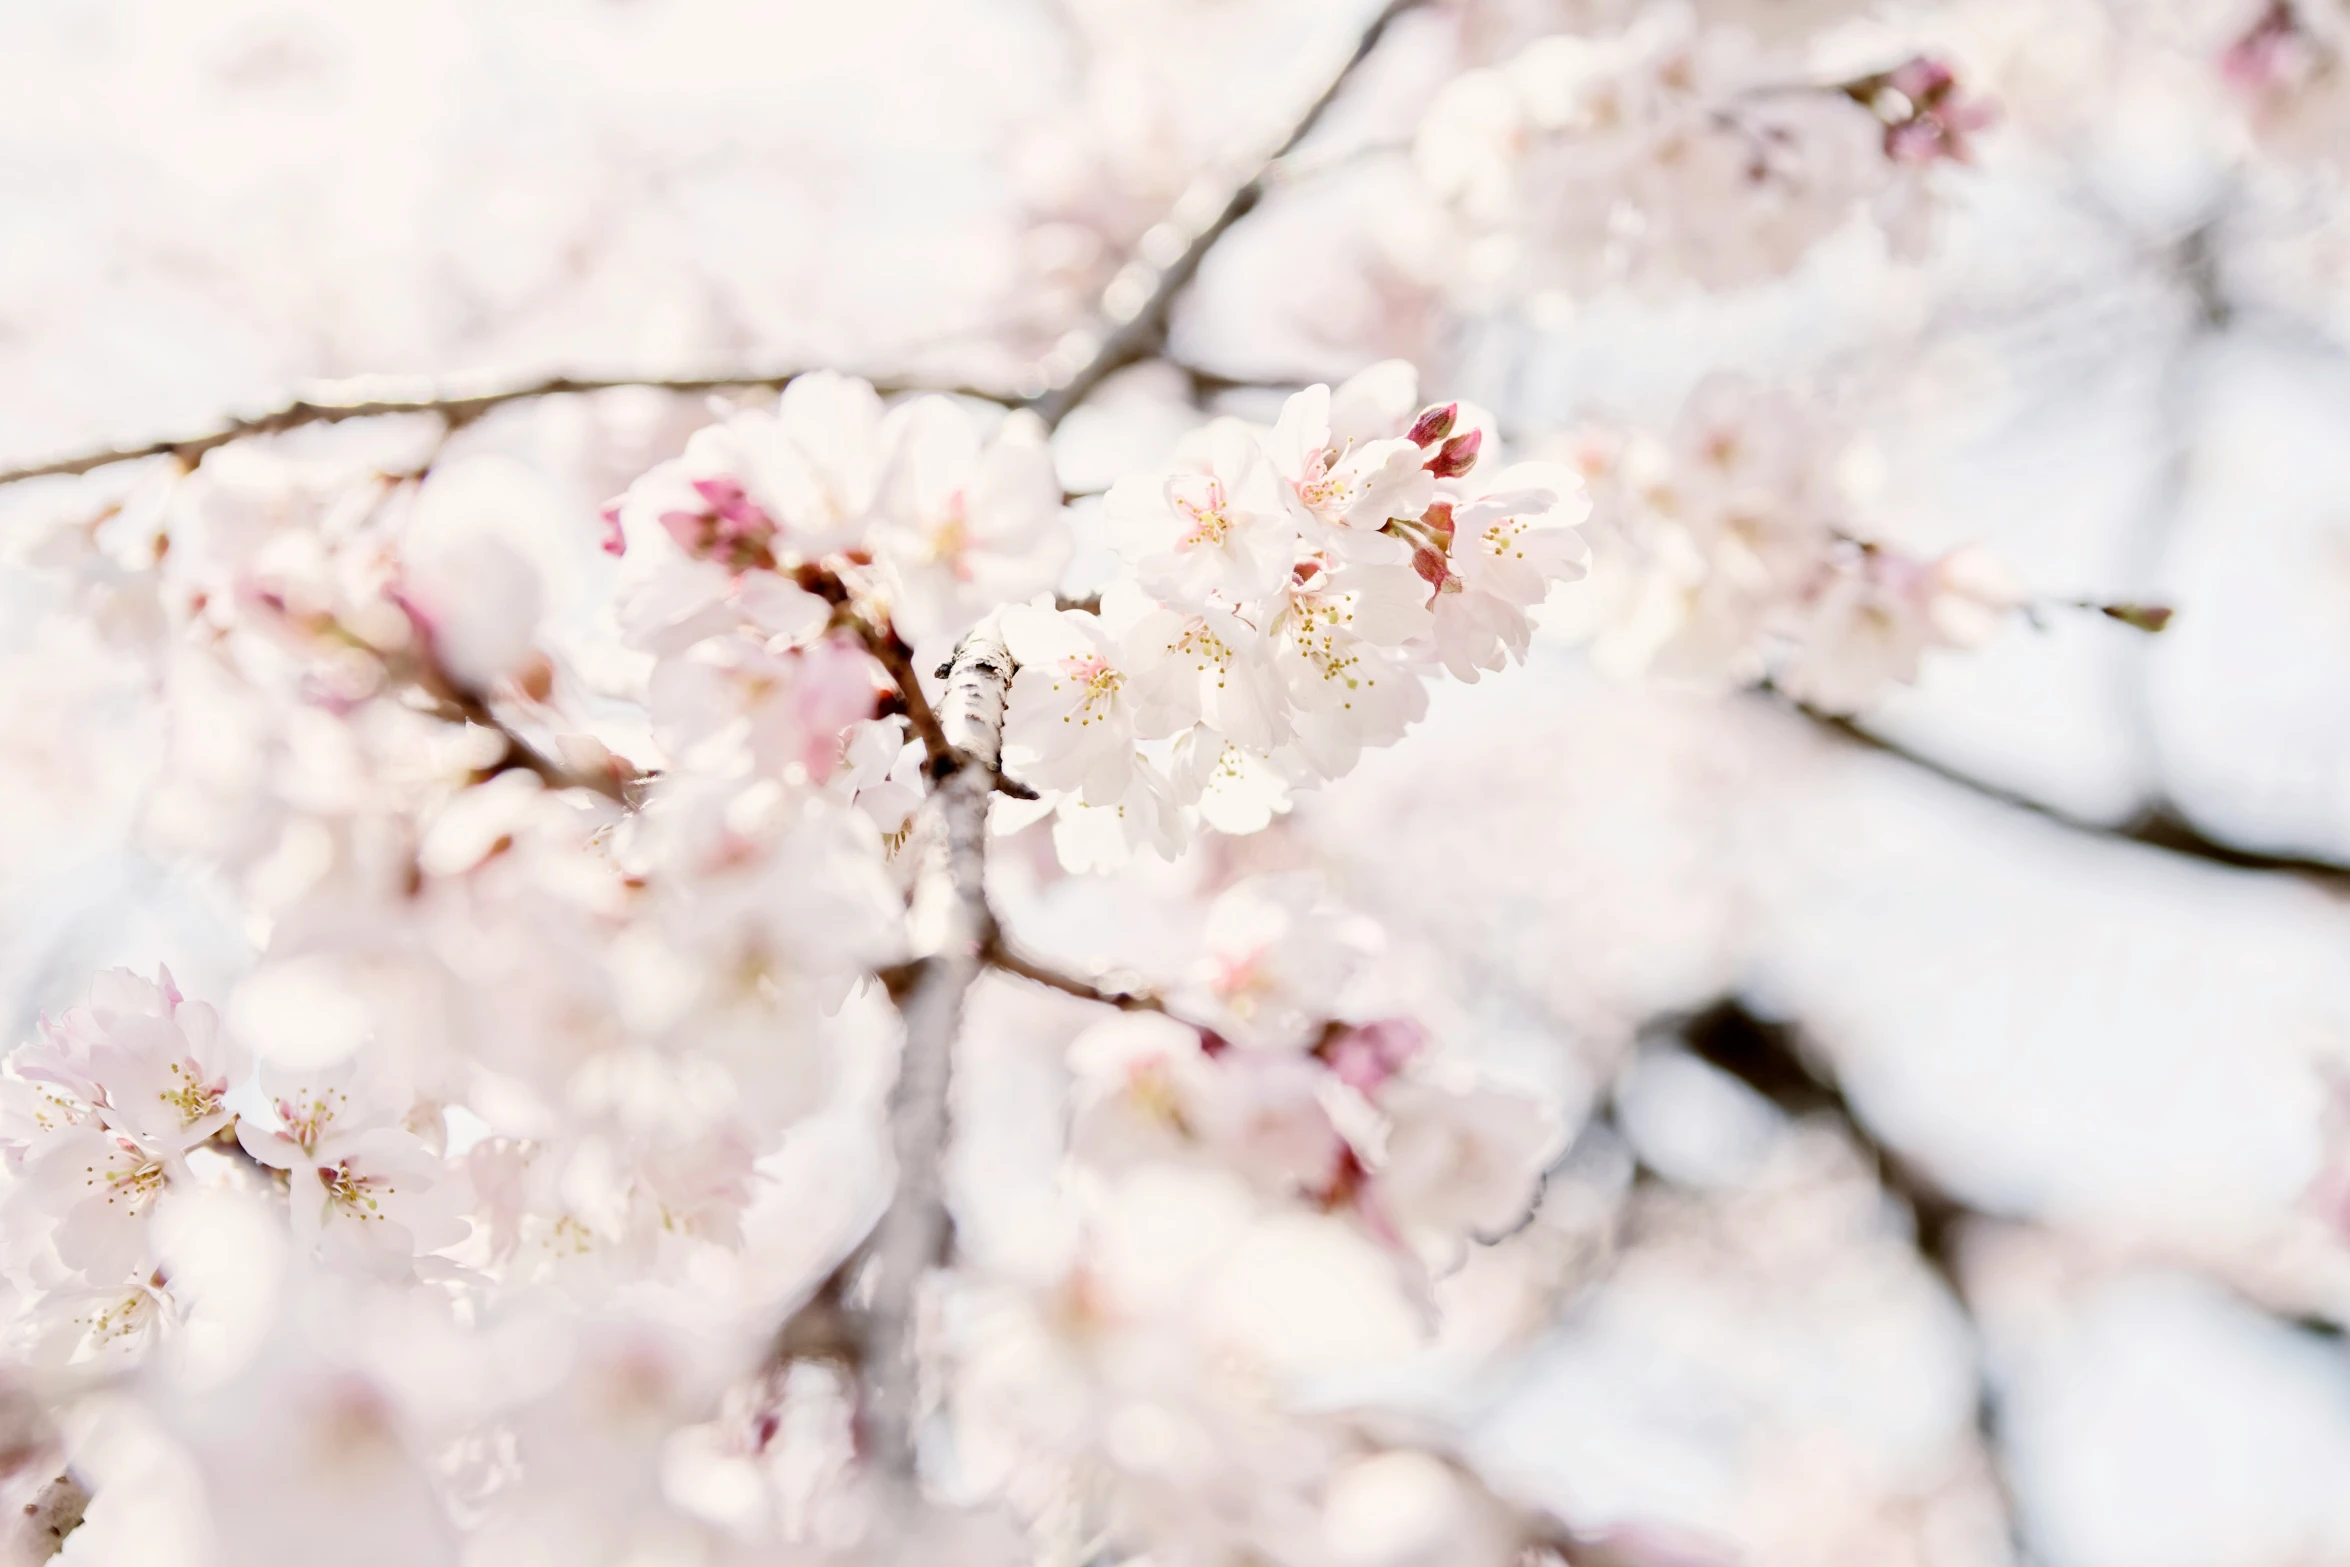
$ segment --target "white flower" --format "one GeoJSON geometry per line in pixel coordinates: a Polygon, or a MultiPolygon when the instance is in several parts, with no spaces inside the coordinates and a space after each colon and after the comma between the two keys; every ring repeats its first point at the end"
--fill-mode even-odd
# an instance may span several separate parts
{"type": "Polygon", "coordinates": [[[72,1274],[98,1285],[111,1285],[147,1268],[151,1251],[149,1226],[159,1204],[170,1190],[190,1183],[186,1164],[177,1152],[154,1148],[91,1121],[61,1132],[42,1143],[0,1212],[12,1251],[23,1247],[45,1229],[58,1262],[72,1274]]]}
{"type": "Polygon", "coordinates": [[[149,1265],[148,1223],[165,1194],[191,1184],[185,1153],[226,1127],[232,1119],[222,1100],[245,1062],[225,1041],[212,1008],[184,1001],[164,969],[152,983],[126,970],[109,970],[94,978],[89,1004],[42,1028],[41,1039],[12,1054],[7,1086],[12,1156],[22,1177],[0,1210],[11,1251],[22,1253],[45,1236],[63,1268],[108,1290],[149,1265]]]}
{"type": "Polygon", "coordinates": [[[1414,556],[1414,566],[1430,584],[1435,650],[1453,676],[1473,684],[1480,669],[1498,669],[1526,654],[1532,631],[1526,612],[1543,602],[1553,584],[1583,576],[1591,553],[1575,528],[1590,511],[1577,474],[1554,464],[1522,464],[1505,471],[1429,512],[1429,523],[1442,529],[1443,554],[1425,547],[1414,556]]]}
{"type": "Polygon", "coordinates": [[[404,1106],[358,1068],[348,1065],[280,1085],[274,1096],[275,1128],[241,1117],[237,1127],[240,1143],[257,1162],[286,1173],[289,1223],[298,1246],[363,1271],[405,1277],[413,1258],[455,1244],[466,1232],[458,1216],[465,1199],[442,1158],[398,1121],[404,1106]]]}
{"type": "Polygon", "coordinates": [[[1372,937],[1366,922],[1329,902],[1318,879],[1304,872],[1251,878],[1225,891],[1209,909],[1204,933],[1206,950],[1189,986],[1199,1016],[1235,1042],[1253,1046],[1296,1050],[1310,1045],[1339,1008],[1346,988],[1370,954],[1372,937]]]}
{"type": "Polygon", "coordinates": [[[713,638],[657,666],[648,687],[648,705],[658,736],[680,764],[723,772],[740,759],[757,775],[823,783],[841,762],[845,729],[872,716],[881,689],[878,668],[854,637],[838,633],[803,648],[778,651],[745,636],[713,638]]]}
{"type": "Polygon", "coordinates": [[[1135,851],[1146,848],[1162,860],[1174,860],[1188,843],[1188,831],[1170,780],[1148,760],[1137,754],[1124,795],[1115,805],[1097,808],[1078,796],[1063,797],[1055,807],[1053,841],[1061,868],[1073,874],[1115,871],[1129,864],[1135,851]]]}
{"type": "Polygon", "coordinates": [[[1217,594],[1232,602],[1245,602],[1271,592],[1287,577],[1296,554],[1297,529],[1282,501],[1280,488],[1254,429],[1235,419],[1219,419],[1187,438],[1177,452],[1175,471],[1163,477],[1137,476],[1119,480],[1106,495],[1105,514],[1122,535],[1121,545],[1143,589],[1171,602],[1198,607],[1217,594]]]}
{"type": "MultiPolygon", "coordinates": [[[[1113,807],[1125,799],[1139,761],[1136,749],[1140,696],[1135,679],[1138,663],[1147,670],[1151,658],[1138,661],[1100,616],[1017,604],[1002,611],[1002,636],[1020,666],[1010,689],[1003,735],[1006,770],[1034,788],[1076,791],[1089,806],[1113,807]]],[[[1166,658],[1163,646],[1152,658],[1166,658]]]]}
{"type": "Polygon", "coordinates": [[[749,564],[739,551],[812,558],[856,544],[871,521],[884,461],[883,408],[871,384],[825,370],[798,377],[785,387],[773,412],[750,409],[695,434],[680,461],[680,471],[701,493],[715,522],[710,531],[718,555],[738,552],[732,564],[749,564]]]}
{"type": "Polygon", "coordinates": [[[1429,625],[1425,586],[1408,566],[1352,565],[1336,575],[1319,562],[1299,567],[1299,576],[1283,594],[1270,624],[1277,641],[1277,662],[1292,705],[1296,749],[1324,777],[1340,777],[1353,767],[1363,747],[1390,744],[1427,710],[1424,684],[1401,660],[1400,649],[1429,625]]]}
{"type": "Polygon", "coordinates": [[[1244,746],[1269,752],[1288,736],[1287,698],[1274,666],[1271,647],[1260,631],[1230,611],[1211,604],[1188,610],[1155,605],[1122,579],[1103,590],[1100,612],[1102,625],[1129,652],[1138,711],[1138,735],[1155,739],[1201,722],[1244,746]]]}
{"type": "Polygon", "coordinates": [[[972,413],[943,397],[922,397],[891,411],[883,433],[889,453],[872,541],[892,580],[892,621],[911,640],[949,636],[966,629],[988,610],[1051,587],[1070,553],[1059,483],[1040,422],[1023,411],[1006,416],[984,447],[972,413]]]}
{"type": "Polygon", "coordinates": [[[1924,652],[1935,646],[1973,646],[1988,637],[2021,597],[2004,573],[1977,551],[1961,551],[1934,563],[1920,562],[1881,545],[1841,549],[1823,568],[1814,587],[1788,617],[1791,645],[1774,678],[1794,697],[1832,712],[1852,713],[1874,701],[1888,685],[1915,681],[1924,652]]]}
{"type": "Polygon", "coordinates": [[[249,1067],[249,1058],[226,1037],[213,1007],[181,998],[167,970],[158,969],[158,979],[150,984],[126,970],[110,970],[95,981],[89,1009],[68,1014],[61,1025],[67,1033],[89,1031],[88,1060],[93,1074],[105,1087],[101,1112],[108,1123],[151,1145],[181,1152],[211,1138],[231,1120],[223,1097],[249,1067]]]}
{"type": "Polygon", "coordinates": [[[1453,1087],[1408,1075],[1388,1079],[1374,1100],[1389,1121],[1383,1154],[1375,1170],[1369,1196],[1375,1212],[1440,1262],[1455,1260],[1467,1237],[1496,1235],[1524,1217],[1561,1134],[1556,1117],[1531,1096],[1489,1085],[1453,1087]]]}
{"type": "Polygon", "coordinates": [[[1396,561],[1405,558],[1406,545],[1379,532],[1390,517],[1420,517],[1434,498],[1435,480],[1426,467],[1427,451],[1390,429],[1381,435],[1334,429],[1332,392],[1318,384],[1293,395],[1285,402],[1271,439],[1273,462],[1283,482],[1285,500],[1309,536],[1356,558],[1396,561]]]}
{"type": "Polygon", "coordinates": [[[102,1358],[137,1360],[152,1343],[178,1325],[180,1313],[170,1293],[159,1284],[160,1273],[151,1273],[107,1286],[56,1290],[41,1300],[37,1309],[36,1355],[55,1364],[102,1358]]]}
{"type": "Polygon", "coordinates": [[[1197,726],[1177,738],[1169,777],[1180,800],[1196,807],[1200,820],[1218,832],[1239,836],[1264,830],[1276,815],[1286,814],[1292,803],[1291,779],[1265,754],[1238,744],[1211,727],[1197,726]]]}

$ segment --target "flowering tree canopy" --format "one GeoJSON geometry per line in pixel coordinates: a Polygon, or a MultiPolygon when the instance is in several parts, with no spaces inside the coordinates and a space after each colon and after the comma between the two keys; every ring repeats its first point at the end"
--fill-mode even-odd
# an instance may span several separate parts
{"type": "MultiPolygon", "coordinates": [[[[2243,174],[2230,221],[2280,230],[2336,198],[2349,141],[2350,17],[2329,1],[2083,6],[2004,29],[1979,7],[1408,0],[1248,18],[1206,0],[1071,1],[1033,27],[1072,62],[1053,101],[1002,136],[1015,216],[909,319],[717,335],[790,362],[667,352],[596,375],[534,349],[509,380],[355,379],[152,442],[13,456],[0,488],[26,630],[8,651],[12,786],[117,802],[120,834],[181,879],[230,958],[185,987],[159,951],[76,977],[0,1065],[7,1464],[24,1560],[218,1563],[924,1563],[1301,1567],[2007,1559],[2022,1525],[1969,1359],[1962,1454],[1850,1557],[1761,1511],[1712,1520],[1587,1513],[1481,1447],[1460,1390],[1496,1385],[1643,1224],[1652,1282],[1706,1249],[1752,1250],[1759,1298],[1800,1316],[1808,1289],[1899,1295],[1914,1320],[1972,1304],[1950,1237],[1975,1211],[1854,1107],[1830,1058],[1757,1010],[1642,973],[1629,908],[1583,924],[1515,910],[1498,891],[1569,806],[1431,714],[1582,674],[1706,695],[1839,748],[1895,746],[1862,721],[1922,675],[2057,625],[2161,633],[2172,613],[2120,564],[2053,581],[1915,522],[1831,375],[1775,377],[1728,353],[1645,408],[1555,407],[1519,352],[1593,310],[1641,322],[1802,282],[1840,254],[1895,273],[1928,265],[1985,164],[2050,156],[2141,76],[2162,75],[2243,174]],[[1619,975],[1598,1004],[1513,1022],[1475,964],[1619,975]],[[1742,1113],[1826,1123],[1717,1202],[1742,1113]],[[1734,1096],[1696,1147],[1656,1117],[1676,1092],[1734,1096]],[[1219,298],[1238,320],[1221,361],[1195,352],[1219,298]],[[1210,59],[1237,28],[1256,74],[1210,59]]],[[[725,291],[785,257],[741,253],[687,190],[671,235],[725,291]]],[[[2138,833],[2168,854],[2280,868],[2169,818],[2138,833]]],[[[641,115],[686,120],[651,10],[641,115]]],[[[636,247],[659,180],[580,221],[636,247]]],[[[1529,772],[1604,736],[1513,734],[1529,772]]],[[[564,309],[621,309],[627,254],[564,309]]],[[[1677,932],[1736,918],[1662,894],[1677,932]]],[[[719,101],[738,91],[721,47],[697,58],[719,101]]]]}

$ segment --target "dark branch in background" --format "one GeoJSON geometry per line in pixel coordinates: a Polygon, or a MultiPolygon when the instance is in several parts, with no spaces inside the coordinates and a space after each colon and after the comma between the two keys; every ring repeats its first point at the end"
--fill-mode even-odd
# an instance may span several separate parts
{"type": "Polygon", "coordinates": [[[2078,817],[2029,795],[1978,778],[1950,764],[1913,751],[1843,718],[1792,700],[1779,693],[1767,693],[1775,703],[1845,743],[1885,756],[1984,798],[2036,816],[2082,835],[2135,845],[2233,869],[2292,875],[2313,881],[2332,891],[2350,892],[2350,867],[2321,859],[2269,854],[2241,849],[2209,837],[2167,805],[2145,812],[2127,824],[2109,825],[2078,817]]]}
{"type": "Polygon", "coordinates": [[[1321,92],[1303,111],[1278,146],[1234,189],[1214,216],[1191,233],[1181,253],[1154,273],[1148,261],[1138,257],[1119,273],[1105,297],[1102,313],[1110,328],[1084,360],[1028,404],[1050,425],[1056,424],[1112,372],[1152,356],[1165,344],[1172,305],[1195,276],[1206,255],[1233,225],[1253,211],[1277,178],[1277,165],[1313,130],[1356,71],[1373,52],[1393,22],[1423,0],[1388,0],[1365,26],[1352,53],[1321,92]],[[1144,291],[1130,306],[1119,296],[1136,288],[1144,291]]]}
{"type": "Polygon", "coordinates": [[[1913,1244],[1920,1259],[1941,1281],[1964,1315],[1975,1340],[1976,1426],[2003,1509],[2016,1561],[2031,1560],[2004,1460],[1997,1397],[1986,1363],[1983,1337],[1965,1289],[1959,1265],[1959,1245],[1964,1227],[1987,1216],[1959,1199],[1877,1137],[1849,1101],[1831,1072],[1806,1050],[1794,1029],[1759,1017],[1731,997],[1688,1019],[1679,1032],[1691,1055],[1742,1083],[1793,1118],[1828,1116],[1872,1164],[1881,1187],[1904,1206],[1911,1217],[1913,1244]]]}
{"type": "Polygon", "coordinates": [[[1312,383],[1317,378],[1309,376],[1279,377],[1252,377],[1232,376],[1208,370],[1186,362],[1167,360],[1169,364],[1185,378],[1192,401],[1202,403],[1213,396],[1236,391],[1260,392],[1286,396],[1312,383]]]}
{"type": "MultiPolygon", "coordinates": [[[[399,415],[435,415],[455,431],[504,404],[553,396],[640,387],[682,394],[735,389],[781,389],[805,371],[795,369],[677,377],[557,375],[536,380],[470,390],[461,387],[423,385],[411,393],[393,394],[385,377],[370,377],[295,398],[263,413],[234,418],[206,431],[134,445],[109,447],[0,471],[0,486],[41,477],[81,475],[116,464],[169,456],[190,468],[211,451],[243,439],[309,426],[399,415]]],[[[1007,404],[1011,399],[1003,393],[970,387],[880,381],[875,384],[883,394],[933,391],[1007,404]]]]}

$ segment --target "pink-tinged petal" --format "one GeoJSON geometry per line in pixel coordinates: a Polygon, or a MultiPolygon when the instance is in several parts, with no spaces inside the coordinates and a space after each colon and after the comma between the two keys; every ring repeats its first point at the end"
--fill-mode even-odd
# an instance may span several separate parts
{"type": "Polygon", "coordinates": [[[284,1134],[257,1126],[252,1121],[240,1118],[237,1123],[237,1136],[240,1145],[250,1157],[270,1168],[289,1171],[310,1162],[309,1157],[297,1142],[284,1134]]]}

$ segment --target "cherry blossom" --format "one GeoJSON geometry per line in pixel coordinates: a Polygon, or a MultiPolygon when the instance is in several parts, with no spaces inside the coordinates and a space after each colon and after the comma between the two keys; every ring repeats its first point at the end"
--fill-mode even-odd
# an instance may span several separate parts
{"type": "Polygon", "coordinates": [[[972,414],[945,399],[924,397],[892,410],[885,435],[890,451],[873,543],[892,577],[893,618],[915,639],[960,634],[993,607],[1051,588],[1069,552],[1058,483],[1041,426],[1030,415],[1008,415],[983,448],[972,414]]]}
{"type": "Polygon", "coordinates": [[[1913,243],[1901,218],[1915,180],[1930,163],[1966,157],[1965,135],[1988,122],[1986,111],[1962,94],[1947,66],[1923,59],[1843,84],[1808,84],[1800,57],[1770,52],[1733,28],[1702,29],[1692,6],[1650,7],[1614,36],[1546,36],[1497,66],[1468,71],[1446,85],[1420,125],[1414,159],[1426,188],[1460,224],[1462,260],[1445,282],[1456,290],[1483,295],[1555,294],[1618,281],[1735,286],[1785,271],[1858,211],[1872,207],[1904,246],[1913,243]]]}
{"type": "Polygon", "coordinates": [[[1595,591],[1560,624],[1594,636],[1600,658],[1621,667],[1651,666],[1680,677],[1719,682],[1776,681],[1802,699],[1839,713],[1860,709],[1894,683],[1914,681],[1928,649],[1976,647],[2026,601],[2012,577],[1978,548],[1925,560],[1876,535],[1876,524],[1835,477],[1846,438],[1795,395],[1732,377],[1713,377],[1692,390],[1670,443],[1641,433],[1586,432],[1582,461],[1594,484],[1595,591]]]}
{"type": "MultiPolygon", "coordinates": [[[[748,161],[903,215],[911,279],[942,234],[962,276],[953,302],[909,298],[814,221],[782,242],[755,202],[715,202],[678,116],[657,117],[658,177],[616,182],[572,268],[597,275],[607,239],[734,267],[684,305],[597,295],[662,365],[509,384],[345,382],[217,428],[8,473],[6,608],[45,595],[66,630],[0,646],[10,676],[44,658],[126,715],[122,756],[1,707],[9,748],[55,751],[65,792],[105,793],[121,843],[91,861],[171,885],[171,920],[105,922],[98,946],[169,952],[210,1000],[125,969],[26,983],[43,1017],[0,1063],[0,1314],[24,1436],[68,1560],[355,1562],[1487,1567],[1580,1556],[1585,1542],[1486,1458],[1452,1406],[1510,1379],[1602,1256],[1673,1231],[1623,1065],[1706,996],[1675,977],[1619,1016],[1551,1007],[1505,949],[1606,964],[1449,880],[1372,918],[1353,897],[1460,823],[1518,842],[1457,769],[1425,789],[1364,755],[1473,722],[1513,680],[1540,702],[1589,661],[1851,713],[2042,606],[1982,550],[1914,548],[1898,501],[1851,484],[1853,442],[1809,391],[1706,369],[1746,351],[1733,321],[1697,366],[1631,355],[1664,388],[1698,377],[1676,422],[1620,422],[1539,340],[1575,314],[1766,283],[1919,254],[1938,205],[2003,157],[1965,27],[1774,6],[1383,5],[1325,67],[1249,8],[1075,0],[1023,19],[1058,64],[1033,78],[924,28],[888,42],[914,112],[931,53],[987,84],[991,122],[918,142],[1012,150],[1011,196],[944,176],[902,203],[829,136],[839,108],[748,70],[827,129],[826,146],[760,143],[707,41],[672,79],[665,19],[641,26],[644,103],[685,96],[743,135],[748,161]],[[1290,333],[1228,305],[1268,281],[1319,295],[1290,333]],[[836,320],[814,279],[838,270],[889,299],[836,320]],[[1351,811],[1378,823],[1350,860],[1320,838],[1351,811]]],[[[2343,43],[2326,10],[2279,0],[2204,63],[2272,148],[2329,119],[2343,43]]],[[[466,259],[463,316],[503,319],[498,354],[590,363],[466,259]]],[[[259,33],[255,54],[203,69],[267,86],[308,57],[259,33]]],[[[1543,753],[1538,805],[1599,835],[1543,753]]],[[[521,50],[595,104],[613,99],[565,58],[521,50]]],[[[1748,950],[1703,983],[1760,983],[1748,950]]],[[[2087,606],[2158,627],[2159,606],[2087,606]]]]}
{"type": "Polygon", "coordinates": [[[1173,471],[1162,477],[1136,476],[1119,481],[1106,498],[1106,516],[1122,531],[1124,547],[1144,590],[1188,606],[1204,605],[1213,594],[1244,603],[1277,588],[1295,555],[1295,528],[1281,502],[1272,468],[1258,435],[1238,420],[1221,420],[1186,441],[1173,471]]]}

